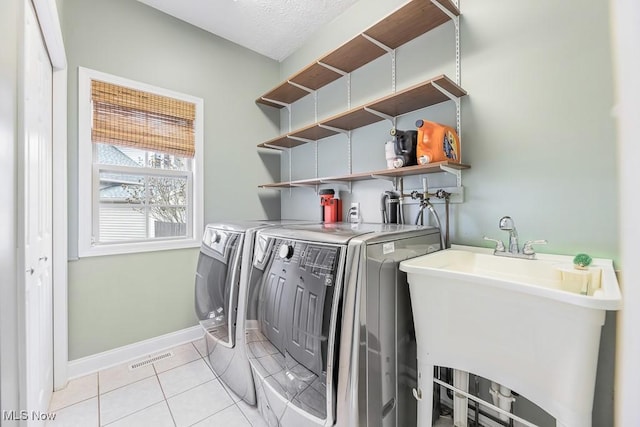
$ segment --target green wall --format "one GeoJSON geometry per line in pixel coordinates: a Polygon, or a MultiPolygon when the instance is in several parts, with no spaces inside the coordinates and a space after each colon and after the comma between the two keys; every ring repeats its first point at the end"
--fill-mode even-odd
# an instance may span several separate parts
{"type": "MultiPolygon", "coordinates": [[[[470,94],[462,100],[462,159],[472,167],[461,174],[466,200],[451,207],[451,238],[453,243],[489,247],[483,236],[506,240],[507,234],[498,229],[498,219],[507,214],[514,218],[521,240],[548,239],[548,245],[537,249],[541,252],[567,254],[586,252],[596,257],[611,258],[619,265],[616,131],[612,111],[614,104],[608,1],[575,1],[529,0],[515,2],[488,0],[461,2],[461,85],[470,94]]],[[[314,144],[302,145],[281,156],[282,180],[313,178],[317,161],[318,176],[348,174],[348,155],[353,156],[352,172],[385,169],[384,146],[391,124],[386,121],[353,131],[351,154],[344,135],[320,140],[316,157],[314,144]]],[[[370,0],[359,2],[316,34],[311,40],[281,64],[281,81],[357,34],[406,2],[402,0],[370,0]]],[[[453,26],[450,22],[397,49],[397,86],[399,90],[443,73],[455,78],[455,46],[453,26]]],[[[613,382],[615,335],[615,316],[609,313],[602,335],[594,409],[594,426],[613,425],[613,382]]],[[[352,108],[391,92],[391,61],[388,54],[351,74],[352,108]]],[[[390,183],[376,180],[355,182],[351,189],[337,186],[345,208],[352,201],[360,202],[364,221],[380,222],[379,201],[381,192],[392,189],[390,183]]],[[[319,219],[318,196],[308,188],[282,192],[282,212],[288,212],[292,218],[319,219]]],[[[318,91],[318,116],[320,120],[347,109],[346,84],[343,78],[318,91]]],[[[455,126],[455,107],[451,101],[399,117],[397,128],[410,129],[419,117],[455,126]]],[[[314,121],[315,110],[311,96],[293,104],[291,121],[293,130],[314,121]]],[[[429,188],[454,185],[456,181],[444,174],[428,175],[429,188]]],[[[406,178],[405,189],[421,189],[420,178],[406,178]]],[[[287,131],[289,118],[284,111],[281,116],[281,131],[287,131]]],[[[552,425],[547,418],[535,416],[540,425],[552,425]]],[[[409,219],[414,220],[414,206],[407,208],[409,219]]],[[[443,204],[435,206],[443,219],[443,204]]],[[[535,414],[534,408],[521,409],[535,414]]]]}
{"type": "MultiPolygon", "coordinates": [[[[504,239],[507,235],[498,229],[498,219],[505,215],[513,216],[522,240],[548,239],[544,252],[567,254],[584,251],[598,257],[618,259],[617,217],[616,136],[613,117],[613,85],[607,0],[585,3],[576,0],[559,3],[551,0],[510,2],[487,0],[480,2],[461,2],[461,84],[470,95],[462,99],[462,159],[472,167],[462,174],[466,202],[452,206],[452,238],[454,243],[486,246],[483,235],[504,239]]],[[[284,79],[369,26],[404,3],[400,0],[371,0],[359,2],[334,21],[317,32],[314,38],[282,63],[280,79],[284,79]]],[[[443,73],[455,79],[454,35],[453,26],[450,22],[397,49],[397,86],[399,90],[443,73]]],[[[383,143],[389,139],[390,123],[386,121],[352,132],[353,172],[386,168],[383,143]]],[[[391,61],[387,55],[352,73],[351,105],[356,106],[391,92],[391,61]]],[[[392,189],[387,181],[354,182],[351,193],[344,187],[339,187],[344,207],[352,200],[361,203],[365,221],[380,222],[378,199],[382,191],[392,189]]],[[[348,173],[346,137],[339,135],[318,142],[318,176],[348,173]]],[[[282,193],[282,212],[290,212],[294,218],[318,218],[317,195],[306,187],[282,193]]],[[[346,110],[346,82],[341,79],[318,91],[318,115],[320,119],[346,110]]],[[[418,117],[455,125],[455,109],[451,101],[399,117],[398,129],[410,129],[418,117]]],[[[292,149],[292,179],[314,178],[314,143],[292,149]]],[[[314,122],[313,97],[309,96],[292,105],[292,129],[314,122]]],[[[455,184],[446,174],[428,175],[430,187],[455,184]]],[[[281,169],[283,181],[289,178],[289,155],[283,154],[281,169]]],[[[405,188],[421,188],[421,181],[416,179],[405,179],[405,188]]],[[[288,117],[285,111],[281,117],[281,131],[287,131],[288,117]]]]}
{"type": "Polygon", "coordinates": [[[279,130],[278,114],[270,109],[263,111],[253,103],[258,95],[277,83],[279,70],[278,63],[178,20],[134,0],[65,0],[59,4],[69,68],[68,117],[69,145],[69,356],[72,360],[196,325],[192,298],[197,249],[77,259],[78,218],[77,175],[78,126],[77,121],[77,68],[81,66],[204,98],[205,121],[204,166],[204,223],[228,219],[278,218],[280,214],[279,194],[256,192],[257,184],[279,179],[279,155],[271,153],[257,154],[255,146],[264,138],[276,136],[279,130]]]}
{"type": "Polygon", "coordinates": [[[198,249],[187,249],[114,256],[91,257],[69,264],[69,334],[70,360],[108,350],[193,326],[197,321],[193,308],[193,287],[198,249]]]}

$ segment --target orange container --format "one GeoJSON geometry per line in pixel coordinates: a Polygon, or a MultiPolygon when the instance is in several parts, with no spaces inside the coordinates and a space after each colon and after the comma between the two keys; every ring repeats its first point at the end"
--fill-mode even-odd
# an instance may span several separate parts
{"type": "Polygon", "coordinates": [[[452,127],[424,120],[419,120],[415,122],[418,129],[418,141],[416,151],[417,163],[421,165],[442,161],[448,161],[458,163],[461,161],[461,148],[459,138],[456,132],[452,127]]]}

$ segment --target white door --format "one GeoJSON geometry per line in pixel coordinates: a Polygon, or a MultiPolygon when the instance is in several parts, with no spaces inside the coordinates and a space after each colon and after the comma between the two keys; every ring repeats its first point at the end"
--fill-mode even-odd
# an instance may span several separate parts
{"type": "Polygon", "coordinates": [[[41,35],[40,28],[30,1],[25,0],[23,117],[24,149],[22,165],[23,183],[23,210],[24,225],[23,230],[25,272],[24,305],[22,312],[24,316],[23,366],[21,370],[23,386],[22,399],[22,409],[27,410],[31,421],[35,420],[34,411],[41,414],[47,411],[53,387],[52,294],[52,96],[52,67],[41,35]]]}

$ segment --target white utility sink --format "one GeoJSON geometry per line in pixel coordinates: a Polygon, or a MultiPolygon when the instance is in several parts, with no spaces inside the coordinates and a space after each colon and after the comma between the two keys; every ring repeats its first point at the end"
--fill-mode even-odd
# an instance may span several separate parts
{"type": "Polygon", "coordinates": [[[419,393],[423,398],[419,405],[420,426],[431,426],[433,366],[443,366],[477,374],[508,387],[535,403],[556,418],[558,426],[590,426],[601,328],[607,311],[621,309],[621,295],[611,260],[595,259],[588,270],[574,270],[572,256],[539,254],[532,260],[496,256],[491,249],[459,246],[450,249],[403,261],[399,268],[406,272],[410,288],[418,350],[419,393]]]}
{"type": "Polygon", "coordinates": [[[428,274],[434,277],[464,278],[485,286],[502,287],[513,292],[519,292],[555,300],[566,303],[602,310],[618,310],[621,305],[621,295],[611,260],[595,259],[588,270],[578,270],[573,267],[573,256],[537,254],[535,260],[520,259],[494,255],[491,249],[455,245],[450,249],[438,252],[427,256],[416,258],[403,262],[401,269],[409,273],[428,274]]]}

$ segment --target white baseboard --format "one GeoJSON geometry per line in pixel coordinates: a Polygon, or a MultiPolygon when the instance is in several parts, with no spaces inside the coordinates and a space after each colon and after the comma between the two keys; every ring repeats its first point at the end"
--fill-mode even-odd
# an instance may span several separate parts
{"type": "Polygon", "coordinates": [[[104,369],[148,356],[182,344],[197,340],[203,336],[203,330],[201,326],[197,325],[189,328],[156,337],[82,358],[73,360],[68,362],[68,378],[71,379],[97,372],[104,369]]]}

